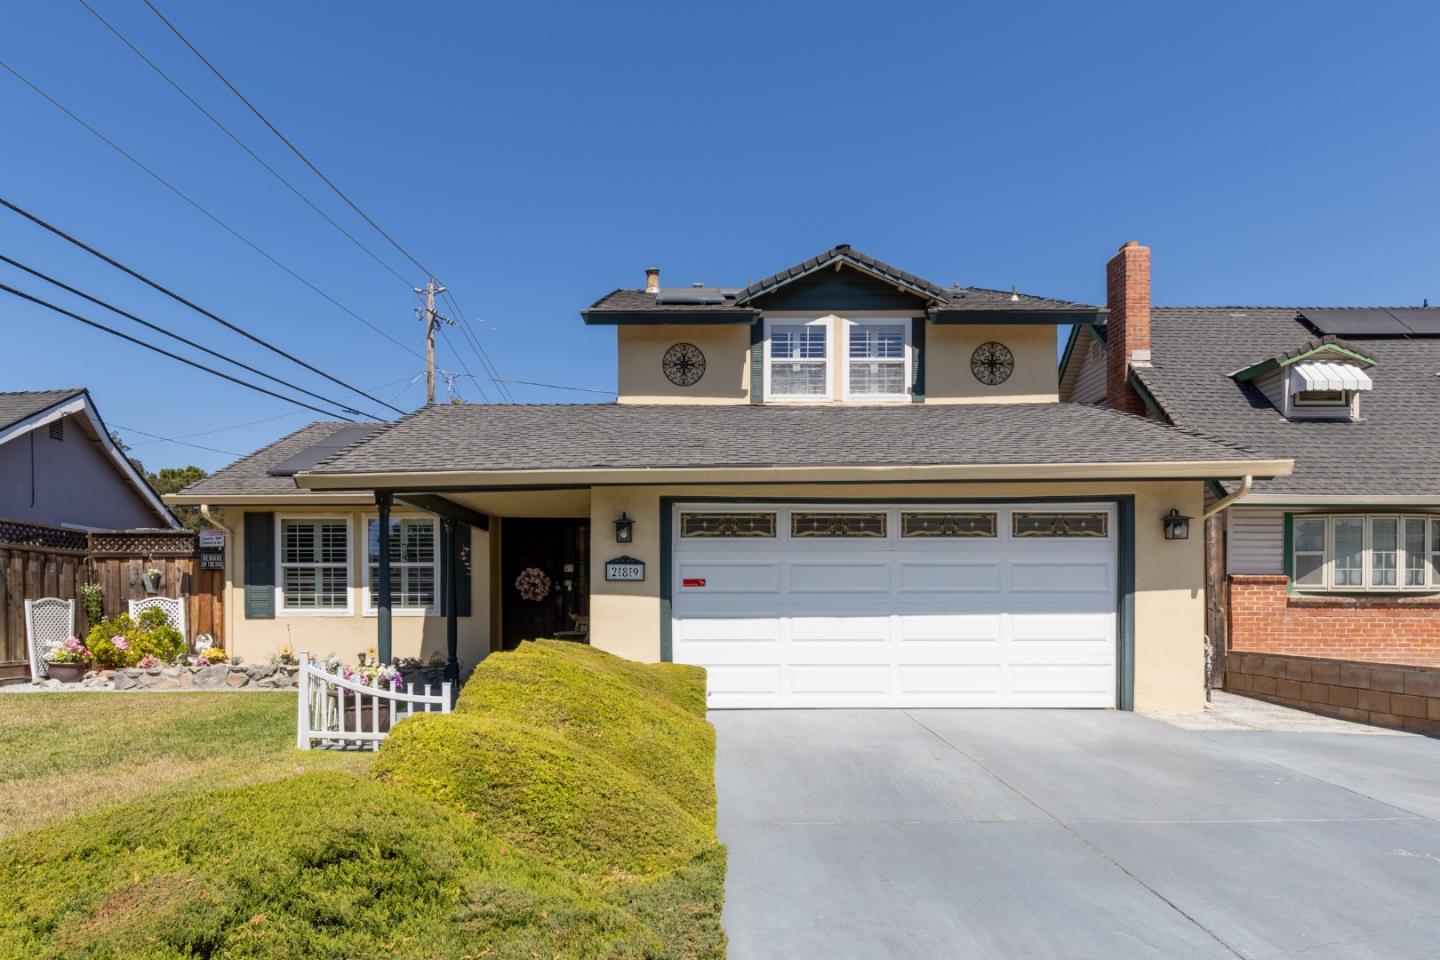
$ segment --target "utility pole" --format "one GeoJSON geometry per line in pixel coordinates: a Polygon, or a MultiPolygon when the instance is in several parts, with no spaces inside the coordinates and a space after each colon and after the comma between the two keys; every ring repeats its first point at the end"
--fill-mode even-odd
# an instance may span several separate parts
{"type": "Polygon", "coordinates": [[[435,333],[440,322],[453,322],[439,315],[435,309],[435,295],[446,292],[447,288],[438,284],[432,276],[424,289],[412,288],[416,294],[425,294],[426,302],[424,310],[417,310],[417,315],[426,323],[426,405],[433,405],[435,401],[435,333]]]}

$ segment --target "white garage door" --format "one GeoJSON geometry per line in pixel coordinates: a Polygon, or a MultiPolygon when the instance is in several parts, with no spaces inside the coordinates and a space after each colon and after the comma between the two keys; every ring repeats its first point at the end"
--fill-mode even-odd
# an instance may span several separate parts
{"type": "Polygon", "coordinates": [[[675,505],[673,518],[672,659],[708,668],[710,707],[1115,707],[1116,698],[1116,515],[1112,505],[992,505],[675,505]]]}

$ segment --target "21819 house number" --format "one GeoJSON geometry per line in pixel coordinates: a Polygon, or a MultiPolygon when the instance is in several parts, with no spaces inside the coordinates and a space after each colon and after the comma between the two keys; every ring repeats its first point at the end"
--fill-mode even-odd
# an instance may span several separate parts
{"type": "Polygon", "coordinates": [[[624,556],[605,562],[605,581],[643,581],[645,577],[645,567],[644,562],[632,557],[624,556]]]}

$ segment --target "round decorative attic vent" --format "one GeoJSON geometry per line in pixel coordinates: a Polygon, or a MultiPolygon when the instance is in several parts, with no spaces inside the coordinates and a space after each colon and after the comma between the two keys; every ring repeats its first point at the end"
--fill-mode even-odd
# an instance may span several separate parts
{"type": "Polygon", "coordinates": [[[971,363],[972,373],[981,383],[992,386],[1000,384],[1010,377],[1014,369],[1014,358],[1012,352],[1005,346],[997,342],[987,342],[980,345],[972,354],[971,363]]]}
{"type": "Polygon", "coordinates": [[[706,366],[705,356],[699,348],[689,343],[678,343],[668,348],[663,357],[662,364],[664,372],[668,380],[677,386],[686,387],[696,384],[703,376],[706,366]]]}

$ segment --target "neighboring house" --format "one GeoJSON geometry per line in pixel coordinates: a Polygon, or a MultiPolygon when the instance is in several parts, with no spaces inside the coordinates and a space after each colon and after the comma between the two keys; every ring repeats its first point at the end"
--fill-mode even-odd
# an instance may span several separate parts
{"type": "Polygon", "coordinates": [[[82,389],[0,393],[0,520],[98,530],[180,528],[179,523],[158,495],[115,444],[86,390],[82,389]]]}
{"type": "MultiPolygon", "coordinates": [[[[1112,298],[1107,325],[1074,327],[1060,366],[1061,400],[1117,407],[1296,462],[1291,476],[1261,479],[1207,531],[1210,538],[1211,632],[1232,650],[1440,666],[1440,395],[1440,309],[1428,307],[1355,308],[1151,307],[1148,300],[1122,304],[1112,298]]],[[[1239,492],[1234,478],[1213,483],[1211,497],[1239,492]]]]}
{"type": "Polygon", "coordinates": [[[742,289],[661,286],[653,269],[644,290],[615,290],[581,313],[587,323],[618,329],[619,401],[608,405],[432,405],[366,436],[310,447],[337,427],[318,424],[170,498],[172,502],[224,504],[236,531],[231,540],[235,650],[253,658],[282,640],[318,653],[377,645],[383,654],[415,655],[439,629],[430,581],[452,570],[430,536],[402,526],[389,577],[395,614],[428,604],[420,631],[379,610],[373,631],[354,630],[369,586],[387,581],[370,557],[369,519],[389,510],[446,529],[470,522],[472,619],[452,625],[461,651],[503,648],[523,638],[587,630],[592,645],[630,658],[704,664],[713,707],[1022,706],[1198,709],[1203,703],[1204,568],[1201,538],[1167,539],[1167,514],[1200,516],[1207,483],[1286,475],[1292,463],[1144,419],[1060,402],[1054,362],[1058,324],[1097,323],[1100,308],[1004,291],[939,286],[842,245],[742,289]],[[267,476],[268,465],[309,447],[288,477],[267,476]]]}

